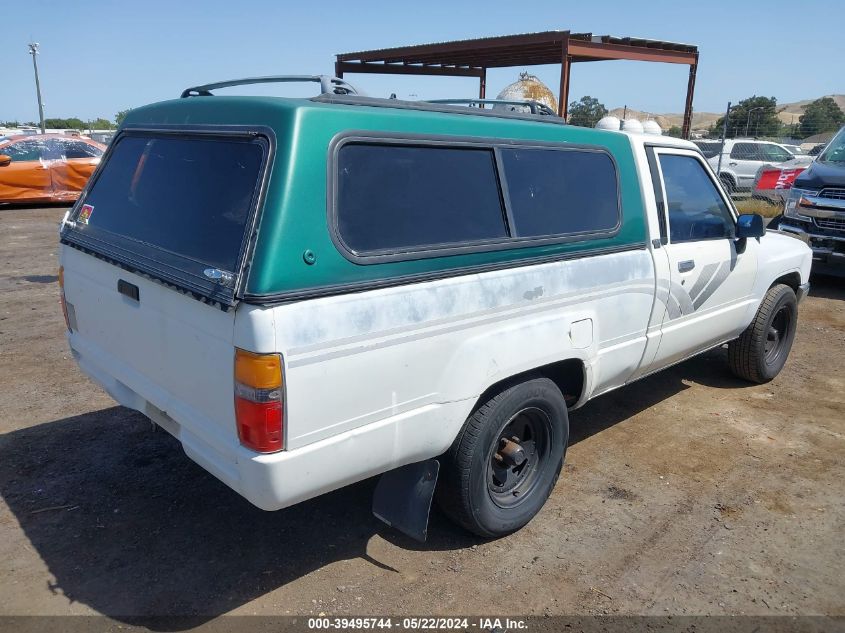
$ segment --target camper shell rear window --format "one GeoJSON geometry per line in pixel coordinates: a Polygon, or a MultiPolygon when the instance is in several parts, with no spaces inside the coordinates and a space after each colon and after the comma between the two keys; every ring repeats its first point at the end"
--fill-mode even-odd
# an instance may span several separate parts
{"type": "Polygon", "coordinates": [[[62,236],[68,243],[91,250],[126,266],[162,279],[226,305],[233,305],[242,265],[253,230],[271,147],[271,136],[241,130],[215,131],[128,130],[116,138],[83,197],[78,203],[62,236]]]}

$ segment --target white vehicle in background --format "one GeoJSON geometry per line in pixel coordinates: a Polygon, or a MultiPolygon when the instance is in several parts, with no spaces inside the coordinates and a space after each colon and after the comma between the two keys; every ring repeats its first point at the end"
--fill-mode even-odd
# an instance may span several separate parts
{"type": "MultiPolygon", "coordinates": [[[[725,189],[731,193],[751,191],[759,169],[766,165],[777,165],[800,159],[783,146],[776,143],[751,139],[726,139],[721,152],[721,166],[719,162],[721,141],[697,141],[696,144],[705,156],[713,170],[717,171],[725,189]]],[[[811,162],[812,158],[806,157],[806,165],[811,162]]]]}
{"type": "Polygon", "coordinates": [[[799,145],[789,144],[780,144],[795,156],[797,157],[806,156],[807,154],[799,145]]]}

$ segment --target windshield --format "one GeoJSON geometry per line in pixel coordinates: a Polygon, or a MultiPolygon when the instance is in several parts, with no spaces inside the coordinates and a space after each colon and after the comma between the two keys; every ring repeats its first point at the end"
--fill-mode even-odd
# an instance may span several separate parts
{"type": "Polygon", "coordinates": [[[817,160],[821,162],[830,162],[841,163],[845,162],[845,128],[843,128],[831,141],[818,158],[817,160]]]}

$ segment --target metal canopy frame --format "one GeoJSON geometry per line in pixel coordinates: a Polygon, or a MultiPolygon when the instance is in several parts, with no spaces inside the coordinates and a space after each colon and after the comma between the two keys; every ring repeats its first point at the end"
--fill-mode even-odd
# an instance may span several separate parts
{"type": "Polygon", "coordinates": [[[547,31],[539,33],[512,35],[465,40],[338,54],[335,66],[336,76],[342,78],[345,73],[367,73],[475,77],[479,79],[479,99],[485,99],[487,68],[561,64],[558,113],[562,117],[567,118],[571,63],[611,60],[624,60],[681,64],[690,65],[682,131],[683,137],[688,139],[691,125],[693,96],[699,54],[696,46],[671,42],[632,38],[621,38],[566,31],[547,31]]]}

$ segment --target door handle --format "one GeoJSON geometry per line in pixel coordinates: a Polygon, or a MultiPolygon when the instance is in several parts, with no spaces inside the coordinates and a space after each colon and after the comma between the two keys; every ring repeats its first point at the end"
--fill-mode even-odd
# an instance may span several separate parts
{"type": "Polygon", "coordinates": [[[691,271],[695,268],[695,264],[694,260],[686,260],[678,263],[678,270],[682,273],[691,271]]]}
{"type": "Polygon", "coordinates": [[[118,292],[139,303],[139,288],[135,285],[128,282],[119,278],[117,286],[118,292]]]}
{"type": "Polygon", "coordinates": [[[735,162],[729,162],[729,165],[731,166],[735,166],[739,163],[735,162]]]}

